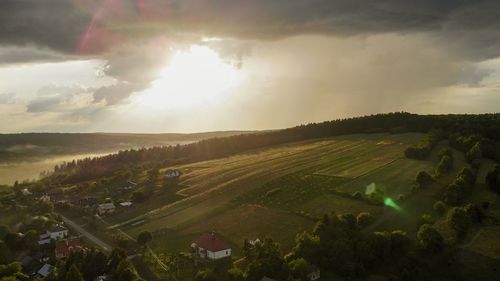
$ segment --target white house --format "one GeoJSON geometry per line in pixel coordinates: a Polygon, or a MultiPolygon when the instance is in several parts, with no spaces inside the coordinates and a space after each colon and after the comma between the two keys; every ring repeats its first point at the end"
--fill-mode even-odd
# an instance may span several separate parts
{"type": "Polygon", "coordinates": [[[216,260],[231,256],[232,252],[231,248],[227,244],[221,240],[213,233],[208,233],[201,236],[194,242],[191,245],[192,251],[193,249],[194,254],[201,258],[206,258],[212,260],[216,260]]]}
{"type": "Polygon", "coordinates": [[[248,241],[250,245],[255,246],[256,244],[260,244],[261,242],[262,241],[258,238],[254,238],[256,239],[249,239],[248,241]]]}
{"type": "Polygon", "coordinates": [[[307,274],[308,280],[313,281],[320,279],[320,269],[316,266],[313,265],[310,268],[308,276],[307,274]]]}
{"type": "Polygon", "coordinates": [[[120,206],[125,207],[130,207],[134,204],[132,202],[128,201],[124,202],[119,203],[120,206]]]}
{"type": "Polygon", "coordinates": [[[102,204],[99,204],[97,208],[97,213],[100,215],[113,213],[114,212],[116,208],[114,204],[112,203],[106,203],[102,204]]]}
{"type": "Polygon", "coordinates": [[[21,190],[22,195],[27,196],[29,196],[33,194],[34,193],[30,192],[27,188],[25,188],[21,190]]]}
{"type": "Polygon", "coordinates": [[[61,225],[53,225],[48,231],[47,229],[47,233],[52,240],[55,240],[65,238],[68,236],[68,229],[65,227],[61,225]]]}
{"type": "Polygon", "coordinates": [[[175,178],[176,178],[180,176],[180,172],[178,170],[172,169],[170,169],[165,172],[165,178],[170,178],[168,179],[175,178]]]}

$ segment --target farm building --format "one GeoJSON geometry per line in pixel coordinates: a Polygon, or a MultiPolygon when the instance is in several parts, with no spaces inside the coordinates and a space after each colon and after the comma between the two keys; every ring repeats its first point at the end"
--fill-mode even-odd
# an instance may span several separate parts
{"type": "Polygon", "coordinates": [[[180,172],[178,170],[172,169],[170,169],[165,172],[165,178],[166,178],[170,179],[177,178],[180,176],[180,172]]]}
{"type": "Polygon", "coordinates": [[[51,239],[55,240],[60,239],[67,237],[68,233],[68,229],[67,228],[63,226],[58,224],[53,226],[48,230],[47,229],[47,233],[51,239]]]}
{"type": "Polygon", "coordinates": [[[261,243],[261,240],[258,238],[254,238],[256,239],[249,239],[248,241],[250,245],[255,246],[257,244],[261,243]]]}
{"type": "Polygon", "coordinates": [[[130,207],[134,204],[132,202],[128,201],[124,202],[119,203],[120,206],[125,207],[130,207]]]}
{"type": "Polygon", "coordinates": [[[308,279],[308,280],[313,281],[320,279],[320,269],[316,266],[312,265],[309,270],[309,274],[307,275],[308,279]]]}
{"type": "Polygon", "coordinates": [[[212,260],[216,260],[231,256],[231,249],[225,242],[221,240],[213,233],[208,233],[201,236],[194,242],[190,245],[195,255],[201,258],[206,258],[212,260]]]}
{"type": "Polygon", "coordinates": [[[37,271],[37,276],[42,278],[46,278],[50,273],[52,269],[52,267],[51,265],[46,263],[37,271]]]}
{"type": "Polygon", "coordinates": [[[109,214],[114,213],[114,212],[116,208],[114,204],[112,203],[106,203],[102,204],[99,204],[96,211],[100,215],[109,214]]]}
{"type": "Polygon", "coordinates": [[[61,225],[54,225],[43,234],[40,235],[39,238],[38,244],[41,245],[48,244],[52,241],[50,240],[55,240],[62,239],[68,236],[68,229],[65,227],[61,225]]]}
{"type": "Polygon", "coordinates": [[[72,239],[74,240],[68,240],[60,241],[56,243],[55,251],[55,255],[57,259],[65,258],[65,257],[69,256],[70,253],[75,252],[79,252],[86,251],[86,249],[78,240],[72,239]]]}

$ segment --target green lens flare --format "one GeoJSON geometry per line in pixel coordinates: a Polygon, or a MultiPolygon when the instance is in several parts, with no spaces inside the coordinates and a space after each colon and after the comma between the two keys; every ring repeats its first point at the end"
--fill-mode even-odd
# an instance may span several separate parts
{"type": "Polygon", "coordinates": [[[388,197],[384,199],[384,205],[387,206],[388,206],[398,211],[402,210],[401,209],[401,207],[396,204],[390,197],[388,197]]]}

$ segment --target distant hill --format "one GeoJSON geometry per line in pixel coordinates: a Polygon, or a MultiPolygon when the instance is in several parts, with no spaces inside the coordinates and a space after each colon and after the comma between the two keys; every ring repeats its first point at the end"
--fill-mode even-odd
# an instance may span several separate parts
{"type": "Polygon", "coordinates": [[[116,151],[137,148],[191,143],[205,139],[219,137],[225,137],[248,133],[248,131],[222,131],[218,132],[209,132],[185,134],[177,133],[149,134],[109,133],[30,133],[8,134],[0,134],[0,162],[9,162],[34,158],[41,158],[49,156],[91,153],[116,152],[116,151]]]}

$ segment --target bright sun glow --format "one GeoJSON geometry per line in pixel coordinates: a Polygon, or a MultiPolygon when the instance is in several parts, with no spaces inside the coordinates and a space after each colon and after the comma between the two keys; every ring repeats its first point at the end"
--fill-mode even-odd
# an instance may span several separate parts
{"type": "Polygon", "coordinates": [[[136,97],[136,103],[147,109],[191,109],[195,107],[202,106],[210,103],[219,102],[228,94],[232,88],[240,83],[242,78],[241,72],[234,66],[226,62],[214,51],[209,48],[203,46],[193,45],[187,50],[180,50],[175,53],[166,67],[160,71],[159,79],[153,82],[151,88],[136,97]]]}

